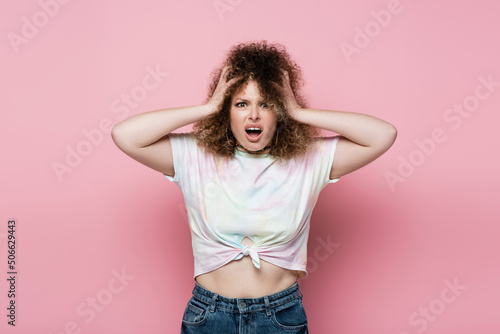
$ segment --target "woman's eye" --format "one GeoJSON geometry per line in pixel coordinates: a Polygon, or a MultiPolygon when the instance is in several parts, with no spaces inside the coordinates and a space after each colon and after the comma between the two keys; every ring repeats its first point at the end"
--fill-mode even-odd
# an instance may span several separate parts
{"type": "MultiPolygon", "coordinates": [[[[238,102],[240,103],[236,103],[235,106],[239,107],[243,107],[247,106],[247,103],[245,102],[238,102]]],[[[262,102],[261,107],[266,108],[268,108],[268,104],[267,103],[263,103],[262,102]]]]}

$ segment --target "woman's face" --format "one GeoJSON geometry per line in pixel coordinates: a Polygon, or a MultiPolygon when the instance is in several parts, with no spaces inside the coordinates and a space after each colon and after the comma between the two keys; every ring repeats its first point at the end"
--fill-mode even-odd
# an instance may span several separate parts
{"type": "MultiPolygon", "coordinates": [[[[257,83],[253,80],[248,80],[246,86],[232,96],[230,115],[230,126],[234,136],[238,142],[249,151],[257,151],[271,144],[277,124],[277,116],[270,108],[262,98],[257,83]],[[247,130],[250,128],[258,128],[262,131],[254,130],[247,130]]],[[[269,153],[269,148],[268,150],[258,153],[269,153]]],[[[236,148],[242,151],[244,149],[236,148]]]]}

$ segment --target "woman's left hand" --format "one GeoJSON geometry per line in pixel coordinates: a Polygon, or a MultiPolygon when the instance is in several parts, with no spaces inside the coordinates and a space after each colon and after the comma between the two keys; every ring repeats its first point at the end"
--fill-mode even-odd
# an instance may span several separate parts
{"type": "Polygon", "coordinates": [[[282,69],[283,77],[283,83],[282,87],[284,95],[285,101],[285,106],[286,110],[290,115],[293,119],[294,117],[294,112],[301,108],[301,107],[297,102],[296,100],[290,84],[288,72],[287,71],[282,69]]]}

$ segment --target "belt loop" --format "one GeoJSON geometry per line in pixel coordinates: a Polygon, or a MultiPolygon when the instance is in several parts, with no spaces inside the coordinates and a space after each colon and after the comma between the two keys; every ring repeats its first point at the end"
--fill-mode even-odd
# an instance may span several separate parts
{"type": "Polygon", "coordinates": [[[216,301],[218,297],[218,295],[219,294],[215,293],[214,294],[212,297],[212,302],[210,306],[210,312],[214,312],[215,311],[216,301]]]}
{"type": "Polygon", "coordinates": [[[303,294],[300,288],[300,286],[297,282],[297,284],[300,295],[301,300],[303,296],[303,294]]]}
{"type": "Polygon", "coordinates": [[[269,300],[267,296],[265,296],[264,299],[266,311],[266,313],[268,316],[271,315],[270,305],[269,300]]]}

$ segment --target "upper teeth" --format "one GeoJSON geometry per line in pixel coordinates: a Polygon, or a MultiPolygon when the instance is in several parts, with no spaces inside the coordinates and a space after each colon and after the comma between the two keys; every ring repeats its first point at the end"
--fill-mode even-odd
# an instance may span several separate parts
{"type": "Polygon", "coordinates": [[[259,128],[249,127],[251,128],[247,128],[247,130],[262,130],[259,128]]]}

